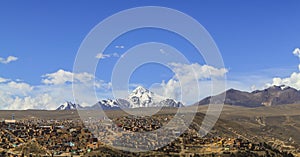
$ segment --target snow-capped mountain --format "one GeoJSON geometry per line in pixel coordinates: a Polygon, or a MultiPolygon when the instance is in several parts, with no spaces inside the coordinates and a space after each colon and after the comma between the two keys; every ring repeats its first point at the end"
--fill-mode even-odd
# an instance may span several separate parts
{"type": "Polygon", "coordinates": [[[102,108],[103,110],[112,109],[118,109],[120,108],[119,105],[118,101],[109,99],[105,100],[102,100],[98,102],[94,105],[89,107],[85,107],[85,109],[90,110],[98,110],[102,108]]]}
{"type": "Polygon", "coordinates": [[[84,108],[78,104],[74,104],[71,102],[65,102],[65,103],[58,107],[56,110],[74,110],[84,108]]]}
{"type": "Polygon", "coordinates": [[[152,107],[157,106],[160,101],[164,100],[164,98],[153,93],[146,89],[141,86],[139,86],[129,95],[128,100],[130,104],[130,108],[147,107],[152,107]]]}
{"type": "Polygon", "coordinates": [[[150,91],[141,86],[139,86],[134,90],[133,90],[131,94],[129,94],[128,98],[124,99],[119,99],[113,100],[109,99],[105,100],[102,100],[96,103],[95,105],[86,107],[82,107],[79,105],[74,104],[70,102],[67,102],[59,107],[57,110],[71,110],[75,109],[88,110],[96,110],[100,109],[107,110],[112,109],[127,108],[131,108],[152,107],[174,107],[178,108],[183,106],[183,104],[172,99],[166,98],[165,98],[150,91]]]}
{"type": "Polygon", "coordinates": [[[108,109],[128,108],[132,108],[151,107],[181,107],[184,105],[180,102],[178,102],[172,99],[166,98],[163,97],[156,94],[141,86],[138,86],[137,88],[133,90],[131,94],[129,94],[128,98],[124,99],[110,100],[111,99],[106,100],[102,100],[100,101],[96,104],[89,108],[90,109],[100,109],[100,107],[105,110],[108,109]]]}
{"type": "Polygon", "coordinates": [[[129,108],[149,107],[181,107],[183,106],[182,103],[176,101],[172,99],[165,98],[150,91],[141,86],[138,86],[129,96],[127,100],[128,100],[130,105],[129,108]]]}

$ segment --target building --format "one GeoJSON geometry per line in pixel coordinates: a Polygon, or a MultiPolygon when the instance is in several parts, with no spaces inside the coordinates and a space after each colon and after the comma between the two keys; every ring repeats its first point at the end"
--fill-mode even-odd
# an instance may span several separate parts
{"type": "Polygon", "coordinates": [[[5,124],[15,124],[16,122],[16,120],[4,120],[5,124]]]}

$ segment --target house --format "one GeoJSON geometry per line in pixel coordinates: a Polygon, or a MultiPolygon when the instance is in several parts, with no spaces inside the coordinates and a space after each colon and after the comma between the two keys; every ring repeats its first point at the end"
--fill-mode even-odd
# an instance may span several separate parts
{"type": "Polygon", "coordinates": [[[16,122],[16,120],[4,120],[4,123],[7,124],[15,124],[16,122]]]}

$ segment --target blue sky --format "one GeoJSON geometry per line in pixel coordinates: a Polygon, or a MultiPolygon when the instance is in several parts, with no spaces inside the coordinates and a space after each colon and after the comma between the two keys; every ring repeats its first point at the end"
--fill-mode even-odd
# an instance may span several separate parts
{"type": "MultiPolygon", "coordinates": [[[[253,85],[260,90],[265,85],[274,83],[272,79],[279,76],[282,80],[279,84],[287,81],[289,86],[295,85],[287,80],[293,72],[298,74],[299,59],[291,53],[300,46],[300,1],[294,0],[288,2],[272,0],[266,1],[195,1],[184,2],[180,1],[140,1],[136,0],[124,1],[53,1],[0,1],[0,57],[4,60],[11,55],[19,58],[7,64],[0,64],[0,78],[5,78],[7,81],[1,83],[5,93],[13,88],[6,88],[5,85],[14,82],[19,84],[24,83],[33,88],[26,93],[21,93],[6,95],[11,103],[17,103],[15,99],[20,98],[21,103],[27,97],[39,99],[39,93],[48,94],[49,99],[53,100],[57,94],[52,94],[40,89],[45,88],[50,90],[63,88],[50,83],[46,84],[43,80],[47,74],[54,73],[61,69],[67,72],[72,72],[75,57],[80,44],[93,27],[106,18],[122,10],[142,6],[162,6],[172,8],[188,14],[204,26],[214,39],[222,55],[227,72],[228,88],[236,88],[249,91],[253,85]]],[[[114,65],[123,53],[135,45],[149,41],[162,42],[174,46],[179,50],[193,63],[204,65],[202,57],[198,55],[195,48],[180,36],[166,31],[155,29],[143,29],[127,33],[121,36],[116,40],[105,50],[103,54],[116,54],[100,60],[97,70],[96,76],[104,86],[109,86],[110,74],[114,65]]],[[[170,80],[174,75],[172,71],[159,65],[146,65],[136,70],[129,82],[133,84],[141,84],[149,88],[152,84],[170,80]]],[[[56,101],[47,101],[51,107],[70,98],[66,96],[65,100],[56,101]]],[[[9,104],[4,104],[1,108],[9,108],[9,104]]],[[[106,94],[99,95],[104,98],[106,94]]]]}

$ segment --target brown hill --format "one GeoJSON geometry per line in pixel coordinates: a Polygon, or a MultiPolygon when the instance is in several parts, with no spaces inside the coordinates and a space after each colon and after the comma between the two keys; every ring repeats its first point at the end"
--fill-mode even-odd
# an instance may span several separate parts
{"type": "Polygon", "coordinates": [[[206,98],[195,104],[198,105],[204,105],[212,103],[219,103],[222,101],[217,98],[222,98],[222,95],[224,98],[224,94],[226,94],[224,104],[232,105],[237,106],[250,107],[271,106],[281,105],[288,104],[295,104],[300,102],[300,91],[297,90],[291,87],[285,86],[273,86],[263,90],[257,90],[252,92],[248,92],[236,90],[234,89],[230,89],[225,92],[220,94],[221,95],[212,96],[206,98]]]}

